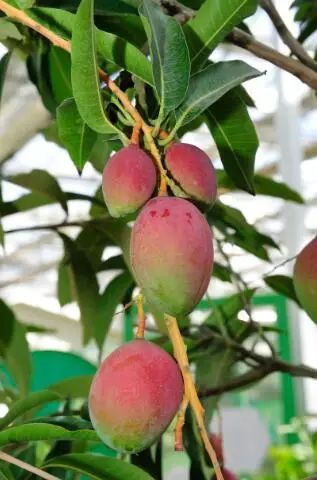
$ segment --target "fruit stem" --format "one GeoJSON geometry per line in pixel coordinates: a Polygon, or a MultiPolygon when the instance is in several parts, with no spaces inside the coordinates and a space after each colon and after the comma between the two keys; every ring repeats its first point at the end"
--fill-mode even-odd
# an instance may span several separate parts
{"type": "Polygon", "coordinates": [[[216,476],[217,480],[224,480],[218,460],[214,449],[210,442],[209,437],[204,422],[204,409],[198,397],[193,378],[191,373],[185,345],[175,317],[165,314],[165,320],[168,333],[174,349],[174,355],[181,370],[184,382],[186,395],[188,395],[190,405],[194,413],[199,430],[206,450],[211,460],[216,476]]]}
{"type": "Polygon", "coordinates": [[[134,125],[130,141],[131,144],[135,144],[138,145],[139,143],[140,129],[141,131],[142,123],[140,122],[135,122],[135,125],[134,125]]]}
{"type": "MultiPolygon", "coordinates": [[[[183,443],[183,427],[185,423],[185,416],[186,412],[189,402],[189,398],[187,392],[185,391],[184,395],[178,414],[177,422],[175,428],[175,451],[182,451],[184,450],[183,443]]],[[[184,385],[184,386],[186,390],[186,385],[184,385]]]]}
{"type": "Polygon", "coordinates": [[[138,324],[137,328],[136,337],[138,339],[144,339],[144,335],[146,323],[146,317],[143,306],[144,302],[144,296],[141,294],[139,294],[136,299],[136,303],[138,316],[138,324]]]}

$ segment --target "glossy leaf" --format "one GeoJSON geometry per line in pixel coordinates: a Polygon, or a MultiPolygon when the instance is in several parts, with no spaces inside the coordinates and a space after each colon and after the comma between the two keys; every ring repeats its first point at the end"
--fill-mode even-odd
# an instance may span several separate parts
{"type": "Polygon", "coordinates": [[[176,122],[177,128],[189,122],[198,116],[209,107],[230,90],[245,81],[260,75],[260,72],[242,61],[228,61],[210,65],[203,70],[191,77],[187,94],[182,104],[175,111],[176,122]]]}
{"type": "Polygon", "coordinates": [[[251,193],[254,193],[254,169],[255,157],[259,144],[257,134],[252,121],[249,116],[247,108],[235,90],[229,92],[206,110],[205,115],[207,125],[216,143],[222,163],[229,177],[236,186],[251,193]]]}
{"type": "Polygon", "coordinates": [[[0,60],[0,103],[1,101],[2,93],[5,80],[6,74],[8,68],[11,55],[12,52],[8,51],[0,60]]]}
{"type": "Polygon", "coordinates": [[[188,49],[182,29],[179,23],[175,19],[164,14],[161,7],[150,0],[143,0],[140,10],[141,17],[147,34],[152,61],[153,75],[157,94],[160,100],[160,110],[162,118],[169,112],[175,109],[181,102],[184,98],[187,91],[190,72],[190,66],[188,49]]]}
{"type": "Polygon", "coordinates": [[[88,127],[88,126],[82,119],[77,108],[77,106],[73,98],[69,98],[60,105],[57,110],[57,118],[59,135],[61,140],[68,151],[78,171],[81,173],[85,164],[89,157],[97,137],[97,133],[88,127]]]}
{"type": "Polygon", "coordinates": [[[284,275],[272,275],[264,277],[265,283],[272,289],[278,293],[283,295],[292,300],[296,303],[301,307],[301,306],[296,294],[292,278],[288,276],[284,275]]]}
{"type": "Polygon", "coordinates": [[[48,403],[59,399],[60,397],[55,393],[48,391],[40,391],[38,392],[30,393],[26,398],[17,400],[14,404],[10,405],[10,409],[8,413],[4,417],[0,419],[0,430],[2,430],[9,425],[15,420],[26,413],[33,409],[48,403]]]}
{"type": "Polygon", "coordinates": [[[185,25],[184,29],[189,47],[193,71],[196,71],[203,65],[208,58],[210,54],[219,43],[224,39],[226,35],[232,31],[233,27],[239,24],[244,18],[253,14],[257,8],[258,0],[230,0],[226,1],[220,0],[205,0],[195,16],[185,25]]]}
{"type": "Polygon", "coordinates": [[[70,431],[62,427],[43,423],[33,423],[31,424],[25,424],[9,428],[0,432],[0,446],[9,445],[7,444],[46,440],[54,441],[61,440],[68,440],[72,441],[79,440],[98,442],[100,440],[94,431],[85,429],[85,430],[70,431]]]}
{"type": "Polygon", "coordinates": [[[129,272],[126,271],[113,279],[107,286],[101,297],[101,304],[102,316],[99,317],[99,321],[96,324],[96,330],[95,332],[97,345],[101,348],[103,344],[114,316],[116,308],[122,301],[127,291],[133,284],[133,280],[129,272]]]}
{"type": "Polygon", "coordinates": [[[45,468],[54,466],[55,467],[60,467],[80,473],[88,475],[92,478],[98,480],[120,480],[124,479],[135,480],[155,480],[150,475],[139,468],[126,462],[119,460],[98,455],[88,454],[69,454],[53,459],[45,465],[45,468]]]}
{"type": "Polygon", "coordinates": [[[47,172],[43,170],[34,169],[30,173],[20,174],[13,176],[8,177],[8,181],[30,190],[37,192],[60,204],[66,213],[68,212],[67,202],[67,198],[65,194],[60,187],[57,181],[47,172]]]}
{"type": "Polygon", "coordinates": [[[71,72],[71,67],[70,54],[67,52],[57,47],[52,46],[49,51],[48,56],[48,61],[50,76],[50,80],[52,88],[53,93],[56,101],[59,105],[63,100],[72,97],[71,72]]]}
{"type": "MultiPolygon", "coordinates": [[[[147,58],[140,50],[130,43],[114,34],[95,28],[96,40],[96,47],[98,52],[103,59],[110,63],[126,70],[135,75],[149,84],[153,86],[153,76],[150,62],[147,58]]],[[[73,27],[75,19],[75,15],[67,11],[56,8],[46,8],[39,7],[32,9],[28,14],[42,25],[48,27],[63,38],[71,40],[73,27]]],[[[112,18],[112,25],[115,20],[112,18]]],[[[96,9],[98,3],[96,1],[96,9]]]]}
{"type": "Polygon", "coordinates": [[[72,377],[61,381],[49,387],[49,390],[55,393],[64,397],[81,398],[87,398],[90,388],[93,377],[92,375],[82,375],[78,376],[72,377]]]}
{"type": "Polygon", "coordinates": [[[72,49],[71,53],[72,63],[71,73],[73,92],[76,103],[81,116],[90,128],[100,133],[108,133],[115,132],[116,128],[111,124],[105,113],[100,88],[100,84],[96,54],[96,45],[93,10],[93,0],[82,0],[77,12],[74,22],[72,36],[72,49]]]}

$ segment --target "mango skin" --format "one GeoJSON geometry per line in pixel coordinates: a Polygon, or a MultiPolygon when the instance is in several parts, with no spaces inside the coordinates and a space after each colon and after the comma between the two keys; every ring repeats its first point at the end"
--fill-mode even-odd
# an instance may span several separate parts
{"type": "Polygon", "coordinates": [[[137,145],[132,144],[121,149],[108,160],[103,172],[102,184],[104,199],[111,216],[116,217],[122,217],[134,213],[147,202],[153,193],[157,180],[155,167],[150,157],[137,145]]]}
{"type": "Polygon", "coordinates": [[[298,256],[295,263],[293,279],[295,290],[298,298],[303,308],[308,314],[314,322],[317,322],[317,237],[309,243],[303,249],[298,256]]]}
{"type": "Polygon", "coordinates": [[[135,277],[145,296],[150,308],[152,307],[160,314],[167,313],[174,316],[186,315],[192,311],[204,294],[208,286],[212,271],[214,257],[211,230],[205,218],[197,208],[189,201],[175,197],[156,197],[148,202],[139,215],[132,229],[130,254],[131,264],[135,277]]]}
{"type": "Polygon", "coordinates": [[[104,360],[93,381],[89,396],[89,407],[90,417],[95,430],[104,443],[121,452],[136,453],[150,446],[166,429],[177,412],[183,397],[183,382],[180,370],[173,358],[161,348],[148,341],[137,339],[121,346],[104,360]]]}
{"type": "Polygon", "coordinates": [[[193,199],[206,204],[211,205],[215,202],[217,195],[217,183],[216,172],[210,159],[206,153],[194,145],[183,143],[173,143],[167,150],[165,160],[166,166],[173,177],[185,193],[189,194],[193,199]]]}

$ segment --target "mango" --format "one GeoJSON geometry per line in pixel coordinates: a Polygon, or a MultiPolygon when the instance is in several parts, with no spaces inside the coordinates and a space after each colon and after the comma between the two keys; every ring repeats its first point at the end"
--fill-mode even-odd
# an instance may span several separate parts
{"type": "Polygon", "coordinates": [[[185,315],[191,312],[206,292],[211,276],[214,256],[211,230],[205,218],[195,205],[184,199],[176,197],[157,197],[150,200],[141,211],[132,229],[130,253],[132,270],[138,283],[142,290],[149,305],[161,314],[166,313],[176,316],[185,315]]]}
{"type": "Polygon", "coordinates": [[[146,203],[152,195],[155,188],[157,179],[156,174],[156,170],[152,160],[138,145],[132,144],[121,149],[108,160],[103,172],[102,184],[104,199],[111,216],[116,217],[123,217],[134,213],[146,203]]]}
{"type": "Polygon", "coordinates": [[[109,446],[121,452],[135,453],[143,450],[155,442],[166,429],[177,412],[183,397],[183,381],[179,367],[172,357],[161,348],[150,342],[140,339],[136,339],[119,347],[104,360],[93,381],[89,396],[89,407],[90,417],[95,430],[103,442],[109,446]]]}
{"type": "Polygon", "coordinates": [[[216,172],[210,159],[206,153],[194,145],[183,143],[173,143],[166,151],[165,163],[168,170],[174,179],[184,192],[195,200],[209,205],[213,204],[217,196],[217,183],[216,172]]]}
{"type": "Polygon", "coordinates": [[[317,322],[317,236],[309,244],[305,246],[299,254],[295,263],[293,280],[296,293],[299,301],[304,309],[312,319],[315,322],[317,322]]]}

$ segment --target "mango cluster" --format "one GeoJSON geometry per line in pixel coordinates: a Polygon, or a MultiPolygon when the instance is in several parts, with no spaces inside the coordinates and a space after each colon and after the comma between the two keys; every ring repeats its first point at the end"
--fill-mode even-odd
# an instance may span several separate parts
{"type": "MultiPolygon", "coordinates": [[[[137,215],[132,231],[130,245],[130,257],[133,273],[150,309],[163,320],[165,313],[178,317],[189,314],[206,292],[212,272],[214,255],[211,230],[200,208],[204,209],[214,203],[217,193],[216,174],[209,157],[201,150],[193,145],[174,143],[165,151],[164,164],[168,176],[187,198],[176,197],[169,190],[167,196],[157,196],[160,179],[153,159],[138,145],[129,145],[112,156],[106,165],[103,174],[103,194],[109,213],[114,217],[124,217],[130,219],[137,215]]],[[[102,364],[92,384],[89,399],[90,416],[95,429],[104,442],[120,452],[136,453],[150,446],[166,429],[178,410],[183,396],[183,382],[181,373],[174,359],[158,346],[144,340],[136,339],[113,352],[102,364]]]]}

